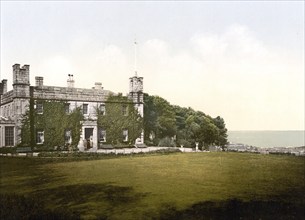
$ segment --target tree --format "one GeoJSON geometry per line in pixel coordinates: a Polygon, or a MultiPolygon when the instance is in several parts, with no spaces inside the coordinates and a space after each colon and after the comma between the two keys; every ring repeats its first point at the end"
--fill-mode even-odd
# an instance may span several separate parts
{"type": "Polygon", "coordinates": [[[178,145],[182,145],[186,147],[190,147],[195,144],[195,137],[192,131],[196,130],[197,124],[194,119],[195,111],[193,110],[194,109],[181,107],[176,105],[175,107],[174,105],[174,110],[176,115],[176,119],[177,133],[176,132],[177,139],[177,143],[178,145]]]}
{"type": "Polygon", "coordinates": [[[144,96],[144,113],[145,111],[144,118],[144,131],[146,140],[148,140],[151,134],[153,134],[155,144],[158,144],[159,140],[166,137],[171,137],[175,136],[177,131],[176,124],[175,112],[173,106],[171,106],[169,102],[162,98],[158,96],[150,96],[146,93],[144,96]]]}
{"type": "Polygon", "coordinates": [[[98,122],[98,126],[106,131],[107,138],[106,139],[108,143],[116,145],[125,142],[123,135],[123,129],[128,131],[128,144],[134,144],[136,139],[140,137],[143,127],[143,120],[142,118],[134,106],[134,103],[126,97],[119,95],[118,96],[110,95],[105,103],[105,110],[106,108],[105,114],[98,109],[97,108],[98,122]]]}
{"type": "Polygon", "coordinates": [[[154,104],[154,96],[150,96],[146,93],[144,93],[144,134],[144,138],[146,141],[146,142],[150,139],[150,135],[152,134],[156,134],[157,126],[157,116],[156,107],[154,104]]]}
{"type": "Polygon", "coordinates": [[[190,115],[186,120],[186,129],[187,133],[186,133],[189,140],[193,143],[200,141],[200,135],[201,137],[200,130],[201,128],[199,124],[197,123],[199,119],[194,115],[190,115]]]}
{"type": "Polygon", "coordinates": [[[218,130],[216,126],[214,125],[213,120],[209,117],[204,117],[202,118],[201,131],[202,137],[201,141],[202,141],[205,148],[209,146],[210,145],[215,143],[216,139],[218,136],[218,130]]]}
{"type": "Polygon", "coordinates": [[[156,128],[157,128],[156,132],[158,137],[162,138],[167,137],[173,137],[176,133],[176,126],[175,113],[173,108],[168,101],[158,96],[154,96],[154,103],[156,107],[157,119],[156,128]]]}
{"type": "Polygon", "coordinates": [[[28,109],[25,114],[22,116],[21,123],[22,124],[21,129],[21,144],[19,145],[26,146],[31,146],[31,127],[30,112],[28,109]]]}
{"type": "Polygon", "coordinates": [[[82,123],[81,125],[81,121],[83,121],[84,117],[82,113],[82,111],[81,107],[78,107],[72,111],[68,116],[67,130],[68,128],[71,132],[72,136],[72,141],[71,145],[73,146],[77,146],[79,142],[80,138],[82,123]]]}
{"type": "Polygon", "coordinates": [[[176,105],[174,106],[170,105],[165,99],[157,96],[150,96],[145,93],[144,100],[144,120],[146,139],[148,138],[150,133],[154,133],[157,140],[167,136],[172,138],[175,134],[178,145],[179,144],[190,146],[194,146],[196,142],[207,147],[212,144],[216,144],[224,147],[227,142],[227,130],[223,119],[218,116],[218,117],[214,119],[210,116],[200,111],[196,111],[191,108],[184,108],[176,105]]]}
{"type": "Polygon", "coordinates": [[[217,127],[219,132],[218,131],[218,136],[216,140],[216,143],[217,145],[222,147],[222,149],[223,151],[228,142],[227,137],[227,128],[226,130],[224,119],[219,116],[217,116],[217,117],[213,119],[214,123],[217,127]]]}

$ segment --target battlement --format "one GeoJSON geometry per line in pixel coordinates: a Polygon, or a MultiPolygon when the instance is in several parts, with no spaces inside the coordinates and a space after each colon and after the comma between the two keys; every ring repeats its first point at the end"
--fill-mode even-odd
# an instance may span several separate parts
{"type": "Polygon", "coordinates": [[[37,99],[52,100],[62,100],[79,101],[104,102],[110,94],[114,94],[113,93],[107,90],[92,89],[74,88],[63,87],[49,86],[44,86],[42,87],[35,87],[33,91],[33,98],[37,99]]]}
{"type": "Polygon", "coordinates": [[[30,80],[29,71],[30,67],[29,65],[25,65],[20,68],[20,64],[14,64],[13,67],[13,83],[14,97],[21,98],[28,98],[30,95],[30,80]]]}
{"type": "Polygon", "coordinates": [[[129,78],[130,82],[129,89],[130,92],[143,92],[143,77],[134,76],[129,78]]]}
{"type": "Polygon", "coordinates": [[[14,64],[13,67],[13,86],[16,85],[30,85],[29,76],[29,71],[30,67],[29,65],[25,65],[20,68],[20,64],[14,64]]]}
{"type": "Polygon", "coordinates": [[[1,83],[0,84],[0,95],[5,94],[7,91],[7,79],[3,79],[1,83]]]}

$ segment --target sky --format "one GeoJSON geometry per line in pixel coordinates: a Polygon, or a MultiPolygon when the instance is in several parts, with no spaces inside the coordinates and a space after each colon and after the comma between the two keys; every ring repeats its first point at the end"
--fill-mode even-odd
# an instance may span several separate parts
{"type": "Polygon", "coordinates": [[[1,1],[1,36],[0,40],[1,52],[1,79],[8,79],[9,89],[12,89],[12,64],[30,64],[30,84],[35,85],[35,76],[44,76],[44,85],[57,86],[66,86],[68,75],[73,73],[76,87],[87,88],[93,87],[95,82],[102,82],[104,89],[125,94],[129,91],[129,77],[133,76],[137,70],[138,75],[144,77],[144,92],[163,97],[172,104],[192,108],[214,117],[223,117],[229,130],[304,130],[304,5],[303,1],[141,1],[1,1]],[[135,64],[135,38],[137,43],[135,64]]]}

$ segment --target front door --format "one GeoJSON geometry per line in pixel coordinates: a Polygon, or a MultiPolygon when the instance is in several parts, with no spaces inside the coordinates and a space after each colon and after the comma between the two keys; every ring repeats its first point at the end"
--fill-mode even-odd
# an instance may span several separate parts
{"type": "Polygon", "coordinates": [[[93,128],[85,128],[85,139],[87,142],[87,148],[90,148],[94,146],[92,146],[93,144],[93,128]]]}

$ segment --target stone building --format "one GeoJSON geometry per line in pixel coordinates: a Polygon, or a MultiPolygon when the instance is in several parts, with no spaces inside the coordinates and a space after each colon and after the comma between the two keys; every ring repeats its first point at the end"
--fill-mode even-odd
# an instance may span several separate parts
{"type": "MultiPolygon", "coordinates": [[[[21,129],[22,123],[21,121],[23,116],[29,108],[30,99],[34,100],[35,104],[34,107],[37,112],[43,114],[43,107],[39,101],[43,100],[64,101],[66,104],[66,111],[71,111],[77,107],[81,107],[85,121],[82,121],[81,140],[90,140],[93,148],[96,148],[100,142],[104,142],[106,138],[106,131],[101,131],[97,124],[97,117],[96,108],[103,109],[109,95],[114,93],[103,88],[101,83],[96,82],[94,87],[90,89],[78,88],[74,88],[74,82],[73,75],[68,75],[67,87],[48,86],[44,84],[43,77],[35,76],[35,86],[30,85],[30,65],[25,65],[21,67],[18,63],[13,66],[13,90],[7,92],[7,80],[3,79],[0,84],[0,147],[9,146],[15,146],[21,142],[21,129]]],[[[129,79],[129,92],[127,96],[134,104],[140,115],[144,117],[143,96],[143,78],[136,75],[129,79]]],[[[43,144],[44,138],[44,131],[35,131],[36,140],[36,144],[43,144]]],[[[137,139],[135,144],[144,144],[144,135],[142,131],[141,137],[137,139]]],[[[128,139],[128,131],[124,130],[124,136],[128,139]]]]}

